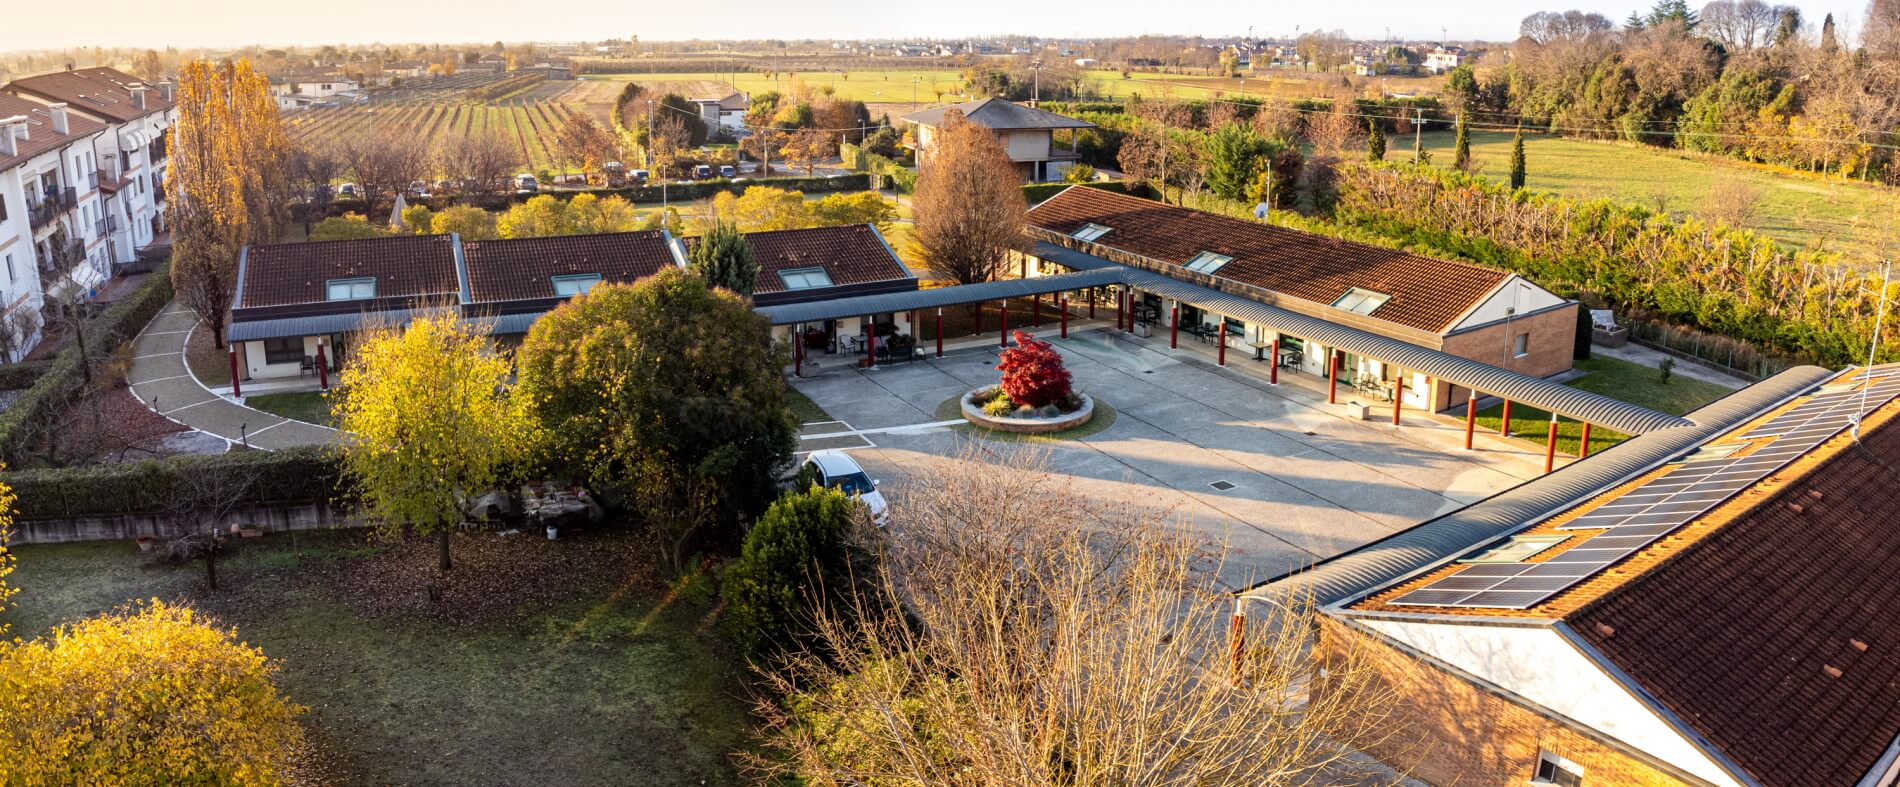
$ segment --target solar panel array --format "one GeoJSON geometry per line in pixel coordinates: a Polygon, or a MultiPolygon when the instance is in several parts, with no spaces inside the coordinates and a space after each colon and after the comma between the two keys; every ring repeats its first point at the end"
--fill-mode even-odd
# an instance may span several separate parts
{"type": "Polygon", "coordinates": [[[1392,604],[1419,606],[1527,609],[1595,574],[1692,521],[1804,455],[1900,394],[1900,364],[1889,364],[1835,380],[1789,410],[1732,438],[1745,441],[1763,441],[1756,450],[1736,457],[1713,451],[1706,459],[1691,453],[1672,470],[1559,527],[1558,531],[1603,530],[1579,546],[1539,562],[1469,564],[1457,573],[1395,599],[1392,604]]]}

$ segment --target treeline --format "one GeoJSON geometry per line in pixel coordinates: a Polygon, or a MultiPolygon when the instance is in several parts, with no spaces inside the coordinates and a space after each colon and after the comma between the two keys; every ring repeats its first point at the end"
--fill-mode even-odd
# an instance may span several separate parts
{"type": "Polygon", "coordinates": [[[1683,0],[1667,0],[1618,24],[1600,15],[1575,11],[1535,13],[1524,19],[1510,60],[1459,68],[1447,77],[1448,102],[1482,127],[1526,125],[1565,135],[1620,140],[1701,151],[1804,170],[1874,180],[1896,180],[1895,145],[1900,143],[1900,3],[1875,0],[1858,42],[1842,39],[1831,14],[1816,23],[1794,7],[1753,0],[1717,0],[1692,11],[1683,0]]]}
{"type": "MultiPolygon", "coordinates": [[[[1418,251],[1465,258],[1518,272],[1550,288],[1626,308],[1653,311],[1669,319],[1825,365],[1865,363],[1881,299],[1881,278],[1843,264],[1836,253],[1787,249],[1753,232],[1657,214],[1643,207],[1604,200],[1577,200],[1511,189],[1469,174],[1401,164],[1353,163],[1338,167],[1336,223],[1375,233],[1418,251]]],[[[1889,303],[1879,355],[1882,360],[1900,360],[1900,320],[1889,303]]],[[[1889,286],[1889,297],[1900,296],[1899,283],[1889,286]]]]}

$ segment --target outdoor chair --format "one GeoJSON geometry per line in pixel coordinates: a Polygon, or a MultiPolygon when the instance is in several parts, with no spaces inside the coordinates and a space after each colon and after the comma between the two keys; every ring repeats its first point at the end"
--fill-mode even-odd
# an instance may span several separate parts
{"type": "Polygon", "coordinates": [[[300,365],[300,376],[316,374],[316,360],[314,356],[307,355],[302,358],[300,365]]]}

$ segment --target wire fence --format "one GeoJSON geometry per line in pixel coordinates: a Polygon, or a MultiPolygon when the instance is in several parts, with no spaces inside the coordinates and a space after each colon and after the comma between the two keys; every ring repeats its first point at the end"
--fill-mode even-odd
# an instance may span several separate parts
{"type": "Polygon", "coordinates": [[[1625,320],[1632,339],[1642,344],[1682,358],[1693,360],[1747,379],[1760,380],[1807,361],[1782,355],[1748,342],[1684,327],[1645,317],[1630,316],[1625,320]]]}

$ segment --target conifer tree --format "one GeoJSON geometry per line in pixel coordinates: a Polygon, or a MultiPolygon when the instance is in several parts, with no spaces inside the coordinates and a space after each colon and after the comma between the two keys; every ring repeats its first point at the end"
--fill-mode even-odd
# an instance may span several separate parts
{"type": "Polygon", "coordinates": [[[1383,161],[1386,151],[1386,135],[1377,120],[1373,120],[1369,122],[1368,151],[1368,158],[1372,161],[1383,161]]]}
{"type": "Polygon", "coordinates": [[[748,298],[752,296],[759,267],[750,246],[736,223],[722,220],[709,229],[693,246],[688,258],[689,269],[703,277],[710,285],[730,290],[748,298]]]}
{"type": "Polygon", "coordinates": [[[1469,171],[1471,164],[1469,130],[1466,115],[1461,112],[1458,117],[1456,122],[1454,156],[1453,167],[1460,171],[1469,171]]]}
{"type": "Polygon", "coordinates": [[[1510,185],[1513,190],[1525,187],[1526,177],[1526,166],[1524,148],[1524,140],[1521,127],[1519,127],[1514,138],[1510,171],[1510,185]]]}

